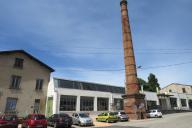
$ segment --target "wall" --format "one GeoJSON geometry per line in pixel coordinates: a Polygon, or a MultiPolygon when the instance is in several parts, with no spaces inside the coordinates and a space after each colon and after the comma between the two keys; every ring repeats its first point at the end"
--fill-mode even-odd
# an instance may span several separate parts
{"type": "Polygon", "coordinates": [[[0,57],[0,87],[1,87],[3,91],[0,100],[1,105],[0,106],[0,111],[3,112],[5,111],[7,97],[10,97],[17,98],[17,104],[16,109],[19,113],[19,115],[25,115],[26,113],[30,113],[34,110],[30,107],[34,105],[34,100],[37,99],[41,99],[41,110],[40,110],[43,114],[45,111],[45,107],[47,91],[48,84],[50,77],[50,71],[39,63],[30,58],[26,55],[22,53],[14,53],[12,54],[1,54],[0,57]],[[11,89],[9,89],[12,75],[17,75],[22,76],[21,82],[20,85],[21,89],[17,90],[11,89]],[[20,58],[24,59],[24,64],[23,69],[18,69],[13,67],[13,66],[15,62],[15,58],[20,58]],[[37,78],[44,79],[44,82],[42,91],[37,92],[35,89],[36,83],[36,79],[39,79],[37,78]]]}

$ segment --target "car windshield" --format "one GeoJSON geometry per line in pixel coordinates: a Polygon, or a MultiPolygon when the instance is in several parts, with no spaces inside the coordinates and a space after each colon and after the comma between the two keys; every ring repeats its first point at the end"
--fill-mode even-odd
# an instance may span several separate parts
{"type": "Polygon", "coordinates": [[[17,119],[16,118],[16,116],[12,115],[6,115],[4,116],[0,116],[0,120],[1,119],[9,121],[17,119]]]}
{"type": "Polygon", "coordinates": [[[121,115],[125,115],[127,113],[123,112],[120,112],[121,115]]]}
{"type": "Polygon", "coordinates": [[[69,117],[69,115],[65,114],[61,114],[58,116],[63,117],[69,117]]]}
{"type": "Polygon", "coordinates": [[[40,120],[45,119],[45,116],[43,115],[34,115],[33,118],[35,120],[40,120]]]}
{"type": "Polygon", "coordinates": [[[88,115],[84,113],[80,113],[79,116],[80,117],[84,118],[89,117],[88,115]]]}
{"type": "Polygon", "coordinates": [[[150,113],[152,113],[156,112],[156,110],[150,110],[150,113]]]}
{"type": "Polygon", "coordinates": [[[116,114],[114,112],[111,112],[110,111],[109,116],[112,116],[116,114]]]}

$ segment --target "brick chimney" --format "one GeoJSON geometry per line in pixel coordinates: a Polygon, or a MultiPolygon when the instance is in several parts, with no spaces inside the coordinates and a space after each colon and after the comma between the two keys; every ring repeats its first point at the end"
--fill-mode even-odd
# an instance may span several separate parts
{"type": "Polygon", "coordinates": [[[139,119],[146,118],[145,104],[144,97],[145,99],[145,95],[139,93],[139,86],[137,78],[137,72],[133,45],[131,32],[128,14],[127,3],[127,1],[125,0],[121,0],[120,4],[121,8],[122,24],[123,41],[124,53],[125,72],[126,83],[125,88],[125,93],[127,93],[123,96],[124,100],[124,110],[127,114],[128,113],[130,119],[139,119]]]}

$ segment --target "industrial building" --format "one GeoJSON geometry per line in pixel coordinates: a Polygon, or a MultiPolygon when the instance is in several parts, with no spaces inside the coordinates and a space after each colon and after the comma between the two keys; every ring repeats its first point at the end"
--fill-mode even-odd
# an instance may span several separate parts
{"type": "MultiPolygon", "coordinates": [[[[57,78],[53,78],[50,82],[48,88],[48,93],[46,111],[47,109],[47,115],[50,115],[56,113],[64,112],[83,111],[92,112],[94,113],[100,111],[110,111],[123,110],[123,101],[122,97],[125,93],[125,91],[124,87],[120,87],[109,85],[94,83],[82,81],[70,80],[57,78]]],[[[156,93],[152,92],[143,92],[146,96],[145,95],[147,106],[148,108],[152,108],[157,106],[159,105],[159,101],[156,93]]]]}

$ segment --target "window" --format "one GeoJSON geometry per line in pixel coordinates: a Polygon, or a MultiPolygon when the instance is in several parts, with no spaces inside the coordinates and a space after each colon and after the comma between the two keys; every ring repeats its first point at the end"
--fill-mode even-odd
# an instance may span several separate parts
{"type": "Polygon", "coordinates": [[[185,88],[182,88],[183,93],[187,93],[186,92],[185,88]]]}
{"type": "Polygon", "coordinates": [[[15,58],[15,62],[14,67],[17,68],[23,68],[23,65],[24,59],[19,58],[15,58]]]}
{"type": "Polygon", "coordinates": [[[98,111],[108,111],[109,103],[109,99],[107,98],[98,98],[97,101],[97,107],[98,111]]]}
{"type": "Polygon", "coordinates": [[[177,107],[177,98],[170,98],[170,103],[172,108],[177,107]]]}
{"type": "Polygon", "coordinates": [[[169,91],[170,92],[172,92],[171,88],[169,91]]]}
{"type": "Polygon", "coordinates": [[[123,99],[119,99],[115,98],[114,101],[114,105],[116,110],[123,110],[123,99]]]}
{"type": "Polygon", "coordinates": [[[34,89],[38,90],[42,90],[43,84],[43,79],[37,79],[36,82],[36,88],[34,89]]]}
{"type": "Polygon", "coordinates": [[[19,76],[13,75],[12,78],[10,88],[13,89],[20,89],[21,76],[19,76]]]}
{"type": "Polygon", "coordinates": [[[92,97],[80,97],[80,111],[93,111],[94,105],[93,106],[94,102],[94,98],[92,97]]]}
{"type": "Polygon", "coordinates": [[[75,96],[61,95],[60,98],[60,111],[75,111],[76,109],[76,103],[77,97],[75,96]]]}
{"type": "Polygon", "coordinates": [[[5,111],[8,112],[14,112],[16,109],[17,99],[15,98],[7,98],[6,108],[5,111]]]}
{"type": "Polygon", "coordinates": [[[182,107],[186,107],[187,106],[186,101],[186,99],[181,99],[181,103],[182,107]]]}
{"type": "Polygon", "coordinates": [[[153,109],[157,109],[157,102],[156,101],[148,100],[147,101],[147,109],[149,110],[153,109]]]}
{"type": "Polygon", "coordinates": [[[40,109],[40,99],[35,99],[34,106],[34,113],[39,113],[40,109]]]}

